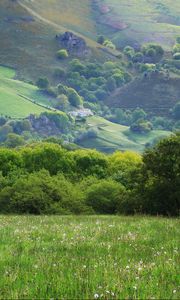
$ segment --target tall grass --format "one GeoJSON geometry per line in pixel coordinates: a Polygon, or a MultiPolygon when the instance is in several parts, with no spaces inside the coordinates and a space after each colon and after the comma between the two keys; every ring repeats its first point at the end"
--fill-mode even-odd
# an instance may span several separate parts
{"type": "Polygon", "coordinates": [[[29,216],[0,216],[0,299],[7,299],[88,299],[180,299],[178,292],[179,281],[178,276],[178,237],[179,221],[174,219],[142,217],[94,216],[87,216],[76,217],[70,216],[62,217],[54,216],[50,217],[44,216],[39,217],[29,216]]]}

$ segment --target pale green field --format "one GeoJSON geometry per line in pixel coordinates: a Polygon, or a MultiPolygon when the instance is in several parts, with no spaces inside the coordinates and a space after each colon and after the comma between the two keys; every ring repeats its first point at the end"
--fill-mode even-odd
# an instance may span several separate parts
{"type": "Polygon", "coordinates": [[[94,117],[89,117],[87,122],[90,128],[98,129],[98,136],[96,139],[92,139],[86,140],[82,142],[82,146],[90,148],[95,148],[101,151],[108,152],[112,152],[117,149],[124,150],[130,150],[139,152],[143,152],[147,143],[152,143],[154,139],[156,139],[170,135],[171,133],[167,131],[155,130],[147,134],[141,135],[132,133],[127,126],[124,126],[110,122],[101,117],[93,116],[94,117]]]}
{"type": "Polygon", "coordinates": [[[105,5],[109,5],[111,9],[109,16],[113,16],[113,20],[121,21],[125,22],[129,27],[124,31],[120,31],[114,34],[113,35],[113,40],[120,43],[122,41],[126,39],[129,40],[135,40],[140,43],[151,42],[158,42],[163,45],[165,49],[169,50],[172,46],[176,37],[176,36],[180,35],[180,26],[176,25],[176,23],[180,15],[180,2],[177,0],[173,1],[169,0],[162,0],[158,1],[154,0],[149,1],[147,0],[129,0],[128,2],[124,0],[105,0],[101,3],[105,5]]]}
{"type": "Polygon", "coordinates": [[[13,79],[15,75],[15,70],[11,69],[0,66],[0,114],[18,118],[25,117],[32,113],[38,114],[46,110],[44,107],[41,107],[36,104],[22,97],[26,97],[44,105],[49,105],[48,98],[43,95],[39,92],[38,88],[34,86],[18,80],[13,79]]]}
{"type": "Polygon", "coordinates": [[[0,299],[129,299],[180,299],[179,290],[180,286],[179,273],[179,251],[179,236],[180,224],[178,219],[143,217],[99,216],[43,216],[39,217],[31,216],[0,216],[0,299]]]}

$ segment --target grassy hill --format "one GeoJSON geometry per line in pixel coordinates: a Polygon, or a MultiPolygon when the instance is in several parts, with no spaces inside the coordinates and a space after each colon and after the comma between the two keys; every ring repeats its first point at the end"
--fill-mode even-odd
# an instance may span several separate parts
{"type": "Polygon", "coordinates": [[[13,79],[15,75],[15,70],[11,69],[0,66],[0,114],[6,115],[15,118],[22,118],[27,116],[32,113],[34,114],[38,114],[46,110],[44,106],[49,104],[48,98],[47,98],[39,92],[38,88],[30,84],[17,80],[13,79]],[[33,103],[34,100],[37,103],[33,103]]]}
{"type": "Polygon", "coordinates": [[[95,148],[100,151],[107,152],[112,152],[118,149],[123,150],[130,150],[140,152],[144,150],[147,143],[152,144],[156,139],[156,141],[161,138],[170,135],[171,133],[167,131],[155,130],[149,133],[145,134],[138,134],[132,133],[128,127],[113,123],[104,119],[104,118],[94,116],[88,118],[87,122],[90,129],[91,128],[96,129],[98,133],[97,138],[87,139],[80,143],[82,147],[91,148],[95,148]]]}
{"type": "Polygon", "coordinates": [[[175,37],[180,34],[180,5],[178,0],[173,1],[165,0],[158,0],[160,1],[152,0],[151,1],[145,0],[131,0],[127,2],[126,0],[97,0],[95,5],[97,22],[99,31],[109,35],[113,41],[120,47],[127,44],[127,43],[138,46],[140,44],[148,42],[156,42],[162,44],[165,49],[169,49],[174,42],[175,37]]]}
{"type": "Polygon", "coordinates": [[[137,107],[142,107],[147,111],[149,111],[155,114],[164,115],[168,115],[169,111],[175,104],[180,97],[180,88],[179,90],[180,82],[180,76],[174,74],[167,80],[160,75],[155,74],[150,78],[146,78],[142,75],[135,79],[127,85],[121,88],[116,90],[107,100],[107,104],[112,105],[116,107],[122,107],[128,109],[134,109],[137,107]]]}

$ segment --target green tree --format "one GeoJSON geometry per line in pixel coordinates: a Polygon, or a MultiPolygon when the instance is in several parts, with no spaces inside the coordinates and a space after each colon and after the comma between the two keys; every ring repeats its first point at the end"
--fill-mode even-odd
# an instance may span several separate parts
{"type": "Polygon", "coordinates": [[[39,78],[36,83],[37,87],[41,89],[47,89],[49,85],[49,82],[47,78],[39,78]]]}
{"type": "Polygon", "coordinates": [[[172,111],[173,116],[176,120],[180,120],[180,102],[179,102],[177,103],[176,103],[172,111]]]}
{"type": "Polygon", "coordinates": [[[9,133],[5,142],[5,146],[7,146],[9,148],[15,148],[19,146],[21,146],[25,144],[24,138],[21,136],[13,133],[9,133]]]}
{"type": "Polygon", "coordinates": [[[86,203],[93,208],[96,213],[105,214],[113,214],[118,212],[121,201],[123,201],[126,194],[126,189],[120,184],[114,181],[110,180],[102,180],[98,182],[93,184],[88,188],[87,187],[86,199],[86,203]]]}
{"type": "Polygon", "coordinates": [[[71,105],[77,107],[81,106],[83,103],[82,97],[80,96],[79,95],[73,88],[68,88],[68,98],[71,105]]]}
{"type": "Polygon", "coordinates": [[[143,161],[144,165],[140,188],[140,198],[144,200],[141,203],[144,212],[153,214],[174,215],[178,215],[180,207],[180,141],[180,135],[177,134],[163,140],[152,149],[146,152],[143,157],[143,161]]]}

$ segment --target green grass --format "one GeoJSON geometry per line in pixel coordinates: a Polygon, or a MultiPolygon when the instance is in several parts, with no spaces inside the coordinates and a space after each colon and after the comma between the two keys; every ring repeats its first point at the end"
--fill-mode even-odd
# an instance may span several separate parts
{"type": "MultiPolygon", "coordinates": [[[[154,0],[149,1],[147,0],[132,0],[128,1],[122,0],[107,0],[103,1],[99,0],[100,5],[108,5],[111,9],[109,13],[103,17],[101,16],[102,20],[108,17],[118,22],[119,21],[125,22],[128,26],[127,30],[122,31],[118,31],[115,33],[110,32],[112,38],[117,44],[121,45],[125,42],[129,41],[138,43],[155,42],[162,44],[165,49],[169,50],[172,46],[176,37],[180,34],[180,28],[178,25],[178,20],[180,13],[180,6],[178,0],[174,1],[166,0],[162,0],[158,1],[154,0]]],[[[107,31],[107,28],[101,25],[100,28],[104,33],[107,31]]]]}
{"type": "Polygon", "coordinates": [[[180,284],[178,275],[179,269],[178,261],[179,233],[180,228],[178,219],[173,219],[145,217],[97,216],[82,216],[78,217],[72,216],[43,216],[39,217],[31,216],[0,216],[0,294],[0,299],[123,299],[179,299],[178,289],[180,284]]]}
{"type": "Polygon", "coordinates": [[[0,66],[0,113],[11,117],[18,118],[25,117],[32,113],[38,114],[46,110],[45,108],[37,105],[27,99],[30,99],[44,105],[49,105],[50,103],[49,99],[39,92],[38,88],[33,85],[17,80],[13,79],[15,75],[15,71],[12,69],[0,66]]]}
{"type": "Polygon", "coordinates": [[[100,151],[107,152],[112,152],[117,149],[124,150],[130,150],[139,152],[143,152],[147,143],[152,143],[156,139],[170,135],[171,133],[167,131],[155,130],[147,134],[135,134],[130,131],[129,127],[113,123],[100,117],[94,116],[88,118],[87,122],[90,128],[98,129],[98,135],[96,139],[84,140],[81,145],[88,148],[95,148],[100,151]]]}

